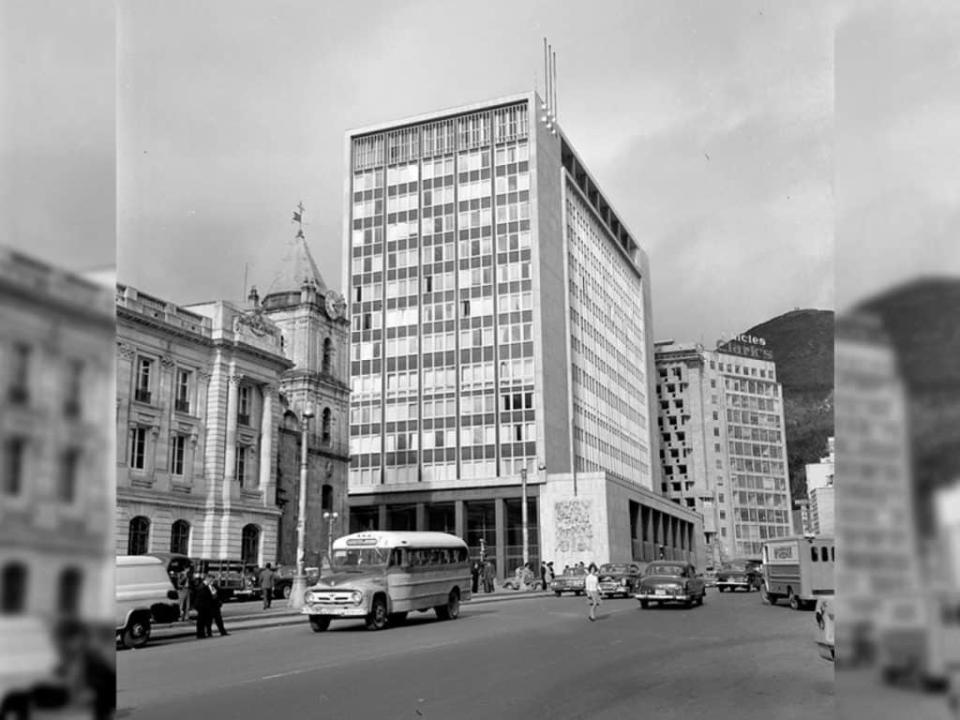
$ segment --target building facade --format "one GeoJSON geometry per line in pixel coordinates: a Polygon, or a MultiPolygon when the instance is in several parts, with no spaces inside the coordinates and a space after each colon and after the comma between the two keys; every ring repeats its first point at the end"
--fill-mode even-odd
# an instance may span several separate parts
{"type": "Polygon", "coordinates": [[[0,614],[31,614],[43,617],[73,616],[96,622],[111,622],[113,602],[112,514],[113,510],[111,403],[114,375],[113,350],[114,315],[111,291],[81,278],[15,252],[0,250],[0,474],[0,614]]]}
{"type": "Polygon", "coordinates": [[[836,463],[843,479],[836,497],[836,509],[843,521],[835,530],[838,549],[837,593],[844,598],[851,626],[872,627],[883,619],[887,600],[914,597],[921,587],[921,557],[915,522],[907,395],[893,347],[877,316],[858,314],[838,318],[837,339],[836,463]]]}
{"type": "MultiPolygon", "coordinates": [[[[531,93],[347,133],[346,145],[349,173],[345,188],[345,276],[351,325],[350,496],[352,528],[449,529],[464,537],[476,553],[482,544],[502,575],[519,564],[523,485],[526,478],[532,558],[560,561],[634,559],[631,542],[555,542],[557,510],[542,505],[562,501],[546,491],[554,481],[580,503],[577,483],[563,480],[581,473],[604,476],[603,486],[625,483],[638,503],[654,502],[658,464],[650,460],[658,439],[651,434],[652,356],[649,268],[645,252],[626,229],[561,131],[539,119],[541,99],[531,93]]],[[[697,524],[700,517],[682,508],[671,508],[683,523],[697,524]]],[[[601,517],[584,507],[578,511],[584,524],[601,517]]],[[[595,538],[607,529],[591,525],[595,538]]]]}
{"type": "Polygon", "coordinates": [[[835,530],[834,496],[835,450],[834,437],[829,437],[827,443],[827,454],[817,463],[810,463],[805,466],[805,478],[808,501],[807,506],[809,531],[818,535],[833,535],[835,530]]]}
{"type": "Polygon", "coordinates": [[[704,541],[709,559],[715,564],[737,557],[759,557],[764,540],[793,534],[781,387],[776,380],[776,365],[762,350],[759,339],[741,339],[720,345],[716,350],[706,350],[702,345],[669,341],[656,344],[657,399],[659,404],[660,458],[663,468],[660,491],[671,500],[703,515],[704,541]]]}
{"type": "Polygon", "coordinates": [[[184,308],[119,284],[117,288],[117,475],[116,554],[177,552],[203,558],[236,558],[255,565],[276,560],[279,510],[276,506],[277,432],[281,419],[279,395],[281,377],[293,364],[282,354],[280,330],[257,308],[244,308],[224,300],[184,308]]]}

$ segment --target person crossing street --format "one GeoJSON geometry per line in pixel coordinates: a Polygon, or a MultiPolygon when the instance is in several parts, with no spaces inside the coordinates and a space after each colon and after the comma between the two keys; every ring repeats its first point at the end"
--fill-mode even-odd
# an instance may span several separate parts
{"type": "Polygon", "coordinates": [[[259,581],[262,597],[264,610],[270,609],[274,591],[275,581],[275,572],[272,568],[271,563],[267,562],[266,567],[259,572],[259,581]]]}
{"type": "Polygon", "coordinates": [[[595,610],[600,603],[599,592],[599,579],[597,573],[597,569],[595,565],[591,564],[585,579],[585,589],[590,607],[589,621],[596,621],[595,610]]]}

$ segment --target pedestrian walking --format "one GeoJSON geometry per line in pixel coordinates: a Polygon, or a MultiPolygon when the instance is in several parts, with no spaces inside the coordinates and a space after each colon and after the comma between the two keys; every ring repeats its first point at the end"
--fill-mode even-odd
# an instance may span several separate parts
{"type": "Polygon", "coordinates": [[[585,588],[590,608],[589,621],[595,621],[595,615],[596,607],[600,604],[599,589],[599,580],[595,565],[591,564],[585,579],[585,588]]]}
{"type": "Polygon", "coordinates": [[[177,590],[179,603],[180,621],[186,622],[189,618],[191,587],[191,579],[188,569],[183,569],[177,576],[177,590]]]}
{"type": "Polygon", "coordinates": [[[478,591],[480,572],[481,570],[479,561],[474,561],[471,567],[472,589],[472,593],[477,593],[478,591]]]}
{"type": "Polygon", "coordinates": [[[547,566],[545,562],[541,561],[540,566],[540,575],[541,589],[546,589],[547,585],[547,566]]]}
{"type": "Polygon", "coordinates": [[[274,592],[275,580],[275,572],[272,568],[271,563],[267,562],[266,567],[259,572],[259,581],[263,602],[263,610],[270,609],[274,592]]]}

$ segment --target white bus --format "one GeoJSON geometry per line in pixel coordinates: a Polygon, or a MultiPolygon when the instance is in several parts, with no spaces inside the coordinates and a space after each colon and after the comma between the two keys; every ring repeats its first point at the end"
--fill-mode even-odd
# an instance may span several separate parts
{"type": "Polygon", "coordinates": [[[775,605],[781,598],[787,600],[791,608],[796,610],[814,605],[821,596],[833,595],[835,590],[835,557],[834,538],[825,536],[796,536],[766,541],[763,546],[763,572],[762,601],[775,605]]]}
{"type": "Polygon", "coordinates": [[[471,581],[468,547],[462,539],[450,534],[434,532],[390,532],[368,531],[344,536],[334,541],[330,572],[305,592],[302,613],[308,615],[314,632],[326,631],[332,619],[344,618],[363,619],[370,630],[380,630],[388,624],[401,624],[411,611],[425,612],[433,608],[440,620],[457,619],[461,601],[470,599],[471,581]]]}

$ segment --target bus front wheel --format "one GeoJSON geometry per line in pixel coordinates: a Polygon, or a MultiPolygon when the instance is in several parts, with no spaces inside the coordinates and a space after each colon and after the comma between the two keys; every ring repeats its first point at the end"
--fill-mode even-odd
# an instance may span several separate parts
{"type": "Polygon", "coordinates": [[[386,603],[383,597],[376,597],[373,601],[371,611],[366,618],[366,626],[368,630],[381,630],[386,626],[388,617],[386,603]]]}
{"type": "Polygon", "coordinates": [[[309,619],[311,628],[315,632],[322,632],[327,630],[330,626],[331,618],[327,616],[317,615],[311,615],[309,619]]]}
{"type": "Polygon", "coordinates": [[[455,589],[451,591],[446,604],[435,608],[439,620],[447,620],[456,619],[459,615],[459,610],[460,600],[458,591],[455,589]]]}

